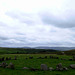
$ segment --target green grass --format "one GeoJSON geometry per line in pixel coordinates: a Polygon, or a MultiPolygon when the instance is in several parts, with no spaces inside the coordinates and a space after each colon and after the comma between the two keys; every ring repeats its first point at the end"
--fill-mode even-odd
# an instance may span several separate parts
{"type": "Polygon", "coordinates": [[[43,64],[47,64],[48,67],[51,67],[56,68],[56,66],[58,63],[62,63],[64,67],[65,65],[67,67],[71,64],[75,64],[75,61],[71,61],[67,60],[63,61],[65,60],[60,60],[62,58],[66,58],[67,59],[72,58],[72,56],[68,56],[64,55],[65,56],[61,55],[51,55],[54,56],[58,56],[60,59],[51,59],[49,58],[50,54],[3,54],[5,55],[0,55],[0,57],[11,57],[13,59],[15,55],[16,56],[17,56],[18,59],[16,60],[12,60],[4,61],[5,62],[9,64],[11,61],[15,66],[15,70],[4,68],[0,67],[0,75],[74,75],[75,73],[75,69],[70,69],[67,71],[36,71],[24,70],[21,68],[26,67],[31,67],[40,69],[40,65],[43,64]],[[42,57],[47,56],[49,57],[46,59],[35,59],[40,56],[42,57]],[[30,57],[28,56],[32,56],[35,58],[31,59],[25,59],[26,57],[30,57]]]}

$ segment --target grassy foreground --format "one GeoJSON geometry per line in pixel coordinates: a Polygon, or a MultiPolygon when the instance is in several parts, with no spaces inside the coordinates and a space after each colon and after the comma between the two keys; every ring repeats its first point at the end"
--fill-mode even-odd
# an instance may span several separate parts
{"type": "Polygon", "coordinates": [[[13,59],[16,55],[18,59],[17,60],[13,60],[3,61],[9,64],[11,61],[15,66],[15,70],[4,68],[0,67],[0,75],[74,75],[75,73],[75,69],[70,69],[67,71],[36,71],[24,70],[21,68],[26,67],[31,67],[40,69],[40,65],[43,64],[47,64],[48,67],[51,67],[56,68],[56,66],[58,63],[62,63],[64,67],[65,65],[67,67],[71,64],[75,64],[75,61],[64,60],[60,60],[62,58],[66,58],[67,59],[72,58],[72,56],[68,56],[64,55],[65,56],[61,55],[51,55],[54,56],[58,56],[60,59],[51,59],[49,58],[50,54],[2,54],[4,55],[0,55],[0,57],[11,57],[13,59]],[[48,58],[46,59],[35,59],[38,57],[42,56],[40,57],[48,56],[48,58]],[[30,57],[28,56],[32,56],[35,58],[31,59],[25,59],[26,57],[30,57]]]}

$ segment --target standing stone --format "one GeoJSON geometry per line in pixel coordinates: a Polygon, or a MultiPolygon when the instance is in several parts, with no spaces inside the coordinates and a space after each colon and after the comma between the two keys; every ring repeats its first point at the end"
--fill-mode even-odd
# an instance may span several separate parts
{"type": "Polygon", "coordinates": [[[14,60],[17,60],[17,57],[15,56],[14,60]]]}
{"type": "Polygon", "coordinates": [[[2,61],[4,61],[4,57],[2,57],[2,61]]]}
{"type": "Polygon", "coordinates": [[[70,58],[69,61],[72,61],[74,59],[70,58]]]}
{"type": "Polygon", "coordinates": [[[10,63],[7,67],[7,68],[14,69],[15,69],[14,64],[10,63]]]}
{"type": "Polygon", "coordinates": [[[55,69],[51,67],[50,68],[49,66],[49,70],[52,71],[55,69]]]}
{"type": "Polygon", "coordinates": [[[67,67],[63,67],[63,70],[68,70],[68,68],[67,67]]]}
{"type": "Polygon", "coordinates": [[[33,57],[29,57],[29,59],[33,59],[33,57]]]}
{"type": "Polygon", "coordinates": [[[8,60],[8,57],[6,57],[6,60],[8,60]]]}
{"type": "Polygon", "coordinates": [[[63,52],[60,53],[63,55],[65,55],[65,53],[63,52]]]}
{"type": "Polygon", "coordinates": [[[43,57],[46,59],[47,59],[47,56],[43,57]]]}
{"type": "Polygon", "coordinates": [[[75,64],[71,64],[70,67],[70,68],[75,69],[75,64]]]}
{"type": "Polygon", "coordinates": [[[45,64],[41,64],[41,70],[47,71],[48,69],[47,65],[45,64]]]}
{"type": "Polygon", "coordinates": [[[40,69],[33,68],[29,68],[29,70],[34,71],[38,71],[40,69]]]}
{"type": "Polygon", "coordinates": [[[1,57],[0,60],[1,61],[2,61],[1,57]]]}
{"type": "Polygon", "coordinates": [[[1,65],[4,69],[7,65],[4,61],[1,65]]]}
{"type": "Polygon", "coordinates": [[[9,60],[11,60],[11,57],[9,57],[9,60]]]}
{"type": "Polygon", "coordinates": [[[62,68],[62,63],[59,63],[57,66],[60,68],[62,68]]]}
{"type": "Polygon", "coordinates": [[[60,63],[56,66],[56,70],[62,71],[63,70],[62,63],[60,63]]]}

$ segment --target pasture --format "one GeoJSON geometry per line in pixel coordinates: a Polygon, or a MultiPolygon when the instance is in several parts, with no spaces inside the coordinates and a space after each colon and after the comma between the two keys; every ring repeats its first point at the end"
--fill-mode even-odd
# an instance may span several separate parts
{"type": "Polygon", "coordinates": [[[0,62],[0,63],[5,62],[8,64],[12,62],[14,64],[15,68],[15,69],[4,68],[0,67],[0,75],[74,75],[75,73],[75,69],[73,69],[69,68],[70,63],[71,64],[75,64],[75,61],[70,61],[69,59],[73,57],[71,56],[63,55],[59,55],[51,54],[53,55],[49,54],[2,54],[1,53],[0,58],[3,57],[11,57],[11,60],[5,60],[0,62]],[[61,64],[69,69],[66,71],[55,71],[57,70],[51,71],[44,71],[38,70],[40,71],[34,71],[23,69],[23,67],[33,68],[40,69],[41,68],[41,64],[45,64],[49,67],[54,67],[52,68],[56,69],[56,65],[59,63],[63,63],[61,64]],[[50,56],[60,57],[59,58],[59,59],[50,58],[50,56]],[[17,58],[17,60],[14,60],[15,55],[17,58]],[[38,57],[42,57],[42,59],[37,59],[38,57]],[[61,58],[66,59],[68,60],[61,60],[61,58]],[[48,57],[43,59],[43,57],[44,57],[46,56],[48,57]],[[31,59],[29,59],[29,57],[34,57],[31,59]]]}

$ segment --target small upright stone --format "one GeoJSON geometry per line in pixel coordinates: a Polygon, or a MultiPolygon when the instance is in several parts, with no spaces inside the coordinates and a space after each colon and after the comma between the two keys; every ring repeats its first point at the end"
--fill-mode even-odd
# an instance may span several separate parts
{"type": "Polygon", "coordinates": [[[15,56],[14,60],[17,60],[17,57],[15,56]]]}
{"type": "Polygon", "coordinates": [[[63,52],[60,53],[63,55],[65,55],[65,53],[63,52]]]}
{"type": "Polygon", "coordinates": [[[68,68],[67,67],[63,67],[63,70],[68,70],[68,68]]]}
{"type": "Polygon", "coordinates": [[[43,57],[46,59],[47,59],[47,56],[43,57]]]}
{"type": "Polygon", "coordinates": [[[15,69],[14,64],[10,63],[9,66],[11,69],[15,69]]]}
{"type": "Polygon", "coordinates": [[[70,67],[70,68],[75,69],[75,64],[71,64],[70,67]]]}
{"type": "Polygon", "coordinates": [[[74,59],[70,58],[69,57],[69,61],[72,61],[74,59]]]}
{"type": "Polygon", "coordinates": [[[49,70],[52,71],[55,69],[51,67],[50,68],[49,66],[49,70]]]}
{"type": "Polygon", "coordinates": [[[63,70],[62,63],[60,63],[56,66],[56,70],[61,71],[63,70]]]}
{"type": "Polygon", "coordinates": [[[59,63],[57,66],[60,68],[62,68],[62,63],[59,63]]]}
{"type": "Polygon", "coordinates": [[[4,57],[2,57],[2,61],[4,61],[4,57]]]}
{"type": "Polygon", "coordinates": [[[29,57],[29,59],[33,59],[33,57],[29,57]]]}
{"type": "Polygon", "coordinates": [[[11,60],[11,57],[9,57],[9,60],[11,60]]]}
{"type": "Polygon", "coordinates": [[[8,60],[8,57],[6,57],[6,60],[8,60]]]}
{"type": "Polygon", "coordinates": [[[4,69],[7,65],[4,61],[1,65],[4,69]]]}
{"type": "Polygon", "coordinates": [[[41,64],[41,70],[46,71],[48,70],[48,68],[46,64],[41,64]]]}

